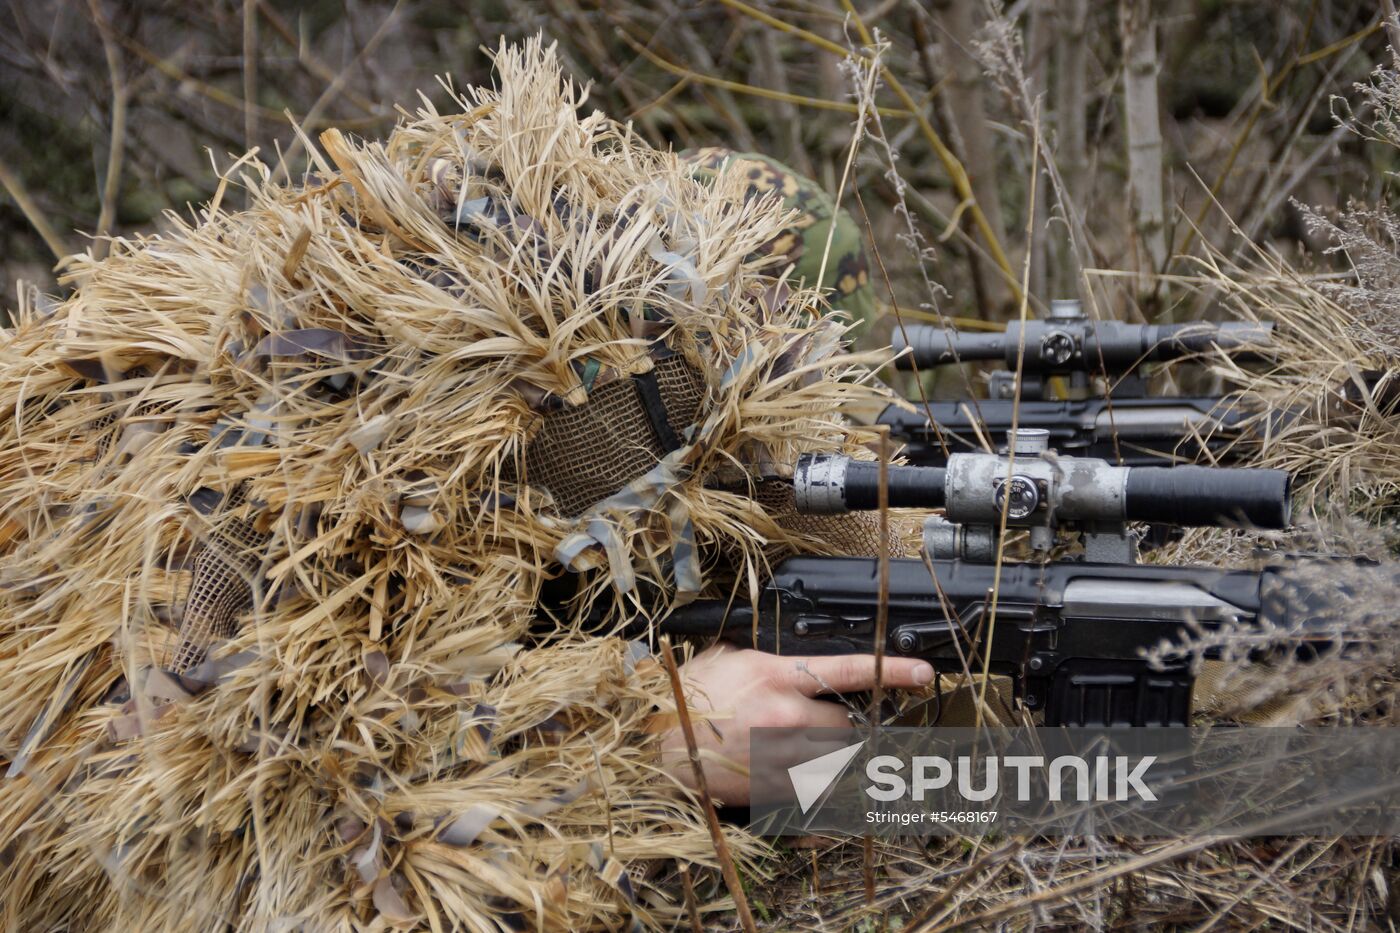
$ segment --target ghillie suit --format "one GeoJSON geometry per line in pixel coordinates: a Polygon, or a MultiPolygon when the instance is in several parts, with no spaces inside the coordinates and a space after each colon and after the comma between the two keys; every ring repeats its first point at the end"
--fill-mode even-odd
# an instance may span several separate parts
{"type": "MultiPolygon", "coordinates": [[[[782,551],[870,552],[874,523],[794,520],[781,471],[802,449],[857,449],[835,412],[872,392],[813,291],[789,287],[760,249],[794,221],[775,199],[745,200],[743,177],[723,172],[708,185],[598,113],[584,115],[552,52],[534,43],[498,54],[499,90],[472,89],[457,99],[463,113],[422,111],[381,145],[327,133],[305,184],[280,188],[257,163],[243,165],[252,205],[239,213],[212,206],[164,236],[117,242],[109,259],[76,266],[77,293],[55,308],[25,302],[0,351],[0,758],[9,771],[0,794],[0,925],[5,929],[297,929],[670,926],[683,908],[660,887],[625,870],[650,859],[714,862],[695,804],[658,768],[653,718],[673,703],[647,642],[599,636],[700,594],[747,598],[782,551]],[[542,638],[536,605],[549,577],[562,592],[542,638]]],[[[735,851],[752,866],[759,844],[733,830],[735,851]]]]}

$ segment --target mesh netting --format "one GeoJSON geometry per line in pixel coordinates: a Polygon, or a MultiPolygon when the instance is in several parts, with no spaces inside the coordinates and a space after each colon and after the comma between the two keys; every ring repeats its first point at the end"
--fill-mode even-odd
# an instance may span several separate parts
{"type": "MultiPolygon", "coordinates": [[[[791,482],[777,479],[762,479],[755,485],[754,498],[774,519],[779,526],[828,545],[838,553],[853,556],[877,556],[880,552],[881,540],[878,514],[873,512],[855,512],[833,515],[808,515],[797,511],[791,482]]],[[[890,557],[909,556],[914,550],[909,547],[903,519],[892,517],[890,522],[889,545],[890,557]]],[[[791,555],[791,550],[784,550],[766,555],[771,562],[791,555]]]]}
{"type": "Polygon", "coordinates": [[[177,640],[165,667],[172,672],[184,673],[201,663],[210,644],[236,635],[238,617],[253,606],[255,577],[271,535],[257,531],[250,521],[230,514],[244,504],[246,493],[240,486],[223,503],[221,515],[215,516],[203,546],[194,558],[190,588],[184,607],[177,640]]]}
{"type": "MultiPolygon", "coordinates": [[[[525,477],[530,486],[549,490],[562,514],[576,516],[650,471],[668,451],[651,425],[634,379],[622,378],[592,389],[585,404],[549,413],[527,447],[525,458],[525,477]]],[[[679,435],[698,420],[705,387],[703,375],[678,355],[657,360],[653,371],[670,426],[679,435]]]]}
{"type": "Polygon", "coordinates": [[[705,380],[700,371],[687,363],[683,357],[675,355],[657,361],[653,372],[659,387],[669,421],[679,434],[686,428],[699,421],[705,390],[705,380]]]}
{"type": "Polygon", "coordinates": [[[96,418],[92,423],[91,434],[97,438],[95,446],[95,459],[99,461],[105,457],[113,441],[114,433],[111,428],[116,416],[109,413],[96,418]]]}
{"type": "MultiPolygon", "coordinates": [[[[564,513],[575,516],[653,468],[666,452],[651,425],[632,379],[620,379],[595,388],[584,405],[551,413],[526,450],[528,481],[549,490],[564,513]]],[[[231,515],[245,503],[246,492],[240,487],[225,500],[193,562],[190,587],[181,620],[178,637],[165,666],[174,673],[185,673],[202,662],[210,645],[236,635],[238,617],[253,606],[255,575],[270,536],[256,530],[250,521],[231,515]]],[[[653,372],[669,423],[682,429],[698,420],[705,387],[703,375],[677,355],[657,360],[653,372]]]]}

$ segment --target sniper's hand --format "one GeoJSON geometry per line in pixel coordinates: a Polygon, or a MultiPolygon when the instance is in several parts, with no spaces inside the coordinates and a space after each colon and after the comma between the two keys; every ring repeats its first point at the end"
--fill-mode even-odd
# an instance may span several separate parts
{"type": "MultiPolygon", "coordinates": [[[[681,671],[710,795],[727,806],[749,803],[749,730],[764,727],[849,727],[845,706],[816,698],[820,694],[859,692],[875,688],[875,659],[873,655],[808,657],[776,655],[719,644],[695,656],[681,671]]],[[[935,673],[928,663],[914,659],[884,658],[882,685],[895,688],[915,688],[930,683],[935,673]]],[[[667,769],[687,785],[694,787],[694,774],[679,724],[670,727],[662,742],[667,769]]]]}

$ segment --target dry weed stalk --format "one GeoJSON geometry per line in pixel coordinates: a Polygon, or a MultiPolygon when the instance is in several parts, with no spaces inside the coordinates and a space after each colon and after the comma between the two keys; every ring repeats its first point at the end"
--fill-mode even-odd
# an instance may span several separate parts
{"type": "MultiPolygon", "coordinates": [[[[1242,400],[1261,412],[1256,418],[1260,464],[1291,470],[1301,478],[1298,502],[1305,514],[1319,519],[1349,512],[1375,524],[1393,520],[1400,484],[1400,427],[1394,367],[1400,356],[1400,330],[1394,324],[1400,278],[1400,226],[1390,209],[1353,206],[1331,217],[1300,205],[1313,230],[1331,239],[1351,271],[1343,274],[1308,274],[1294,268],[1275,254],[1258,248],[1239,262],[1218,251],[1209,251],[1201,262],[1205,281],[1238,316],[1276,321],[1279,335],[1277,363],[1259,374],[1222,361],[1221,375],[1244,388],[1242,400]]],[[[1400,76],[1384,67],[1358,88],[1360,102],[1352,108],[1335,99],[1340,126],[1373,142],[1400,148],[1400,76]]]]}
{"type": "MultiPolygon", "coordinates": [[[[1187,640],[1197,652],[1219,651],[1224,663],[1210,667],[1204,708],[1225,718],[1284,723],[1328,721],[1392,723],[1400,668],[1399,591],[1359,585],[1349,578],[1346,554],[1391,560],[1395,545],[1394,522],[1400,499],[1400,412],[1394,372],[1400,346],[1394,320],[1400,277],[1395,218],[1388,209],[1354,206],[1331,217],[1300,206],[1314,229],[1330,237],[1350,268],[1349,274],[1304,273],[1271,252],[1256,248],[1242,261],[1211,247],[1200,261],[1205,285],[1238,316],[1277,322],[1276,360],[1259,372],[1221,357],[1215,371],[1238,390],[1239,403],[1256,412],[1241,442],[1245,455],[1258,465],[1289,470],[1295,477],[1295,513],[1305,530],[1289,536],[1258,536],[1219,531],[1194,532],[1160,559],[1233,564],[1255,563],[1263,549],[1342,556],[1338,564],[1313,570],[1314,597],[1333,609],[1325,632],[1334,646],[1318,658],[1299,659],[1283,651],[1264,664],[1253,663],[1261,649],[1298,642],[1299,631],[1222,631],[1187,640]]],[[[1376,142],[1400,146],[1400,128],[1392,116],[1400,107],[1400,83],[1391,69],[1380,69],[1359,90],[1359,105],[1341,114],[1340,126],[1376,142]]]]}

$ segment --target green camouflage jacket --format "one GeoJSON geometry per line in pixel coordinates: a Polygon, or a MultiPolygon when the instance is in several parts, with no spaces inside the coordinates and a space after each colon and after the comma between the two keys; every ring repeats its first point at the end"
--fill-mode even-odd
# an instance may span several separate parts
{"type": "Polygon", "coordinates": [[[756,197],[775,191],[780,192],[787,208],[800,212],[794,223],[763,248],[763,253],[783,255],[794,268],[793,279],[808,286],[818,285],[826,290],[831,309],[845,313],[858,325],[850,339],[857,339],[868,329],[877,309],[861,232],[848,212],[835,206],[834,199],[815,182],[774,159],[760,154],[736,153],[724,148],[711,147],[682,153],[682,160],[694,166],[694,176],[706,180],[725,170],[743,170],[748,178],[746,197],[756,197]],[[832,241],[823,276],[822,261],[829,235],[832,241]]]}

